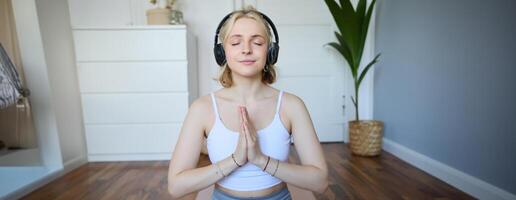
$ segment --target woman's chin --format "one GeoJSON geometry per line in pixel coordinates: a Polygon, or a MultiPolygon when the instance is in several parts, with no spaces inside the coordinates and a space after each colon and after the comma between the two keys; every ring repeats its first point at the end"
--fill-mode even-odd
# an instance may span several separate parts
{"type": "Polygon", "coordinates": [[[248,70],[243,69],[235,71],[233,72],[236,72],[239,76],[246,77],[254,77],[260,75],[261,70],[256,70],[256,68],[251,68],[253,69],[246,69],[248,70]]]}
{"type": "Polygon", "coordinates": [[[232,63],[234,64],[230,64],[231,68],[232,71],[236,73],[240,76],[247,77],[253,77],[261,75],[263,67],[258,66],[261,64],[257,63],[250,64],[236,63],[232,63]]]}
{"type": "Polygon", "coordinates": [[[259,68],[258,65],[259,64],[254,63],[250,64],[246,64],[240,63],[236,65],[239,66],[237,67],[244,69],[255,69],[259,68]]]}

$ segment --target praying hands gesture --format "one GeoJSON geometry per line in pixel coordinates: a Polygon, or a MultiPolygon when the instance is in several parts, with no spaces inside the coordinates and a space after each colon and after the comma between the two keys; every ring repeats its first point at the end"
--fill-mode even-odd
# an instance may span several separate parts
{"type": "Polygon", "coordinates": [[[257,136],[257,132],[254,126],[250,121],[248,113],[246,108],[239,106],[240,120],[241,126],[240,124],[239,138],[237,146],[235,152],[232,156],[234,156],[233,160],[234,159],[239,167],[243,165],[248,161],[252,163],[257,165],[261,159],[266,159],[262,152],[261,152],[257,136]]]}

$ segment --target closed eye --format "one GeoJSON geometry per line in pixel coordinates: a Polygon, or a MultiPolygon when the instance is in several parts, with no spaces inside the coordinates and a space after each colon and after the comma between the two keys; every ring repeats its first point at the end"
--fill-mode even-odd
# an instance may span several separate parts
{"type": "MultiPolygon", "coordinates": [[[[241,43],[233,43],[230,45],[235,46],[236,46],[240,44],[241,43]]],[[[264,44],[262,43],[253,43],[256,45],[261,46],[264,44]]]]}

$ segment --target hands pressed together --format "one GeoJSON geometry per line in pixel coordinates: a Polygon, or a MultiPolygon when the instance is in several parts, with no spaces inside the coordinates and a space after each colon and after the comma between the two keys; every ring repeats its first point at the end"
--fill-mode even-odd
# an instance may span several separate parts
{"type": "MultiPolygon", "coordinates": [[[[246,108],[242,106],[238,106],[238,110],[240,118],[240,125],[239,136],[236,148],[234,152],[231,156],[233,161],[239,168],[248,162],[260,167],[263,171],[268,173],[274,176],[278,170],[280,161],[276,159],[271,159],[271,157],[264,155],[261,151],[259,144],[256,130],[254,126],[251,122],[246,108]],[[273,165],[274,165],[275,162],[275,167],[267,167],[273,165]]],[[[218,163],[214,163],[218,171],[223,177],[227,176],[218,165],[218,163]]]]}
{"type": "Polygon", "coordinates": [[[250,121],[250,119],[246,107],[240,106],[239,105],[240,125],[239,138],[235,152],[232,156],[237,165],[241,166],[249,162],[257,165],[260,159],[268,158],[261,151],[259,145],[257,134],[257,132],[254,126],[250,121]]]}

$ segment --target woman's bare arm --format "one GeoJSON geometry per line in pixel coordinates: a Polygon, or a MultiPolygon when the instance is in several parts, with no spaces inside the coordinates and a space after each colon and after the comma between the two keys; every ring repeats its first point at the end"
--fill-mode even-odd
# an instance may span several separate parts
{"type": "MultiPolygon", "coordinates": [[[[206,188],[215,183],[223,177],[219,172],[217,168],[214,164],[200,168],[196,168],[199,159],[204,131],[204,128],[201,122],[206,122],[209,116],[205,112],[211,108],[209,99],[205,96],[195,101],[190,107],[181,129],[178,141],[173,152],[173,155],[170,163],[168,175],[168,188],[169,192],[174,199],[180,198],[194,192],[196,192],[206,188]]],[[[237,166],[234,162],[231,157],[229,157],[219,162],[218,164],[224,174],[227,175],[231,173],[237,166]]]]}
{"type": "MultiPolygon", "coordinates": [[[[313,124],[307,109],[303,101],[299,97],[286,93],[285,98],[284,108],[289,117],[292,124],[292,136],[294,140],[295,147],[301,161],[301,165],[293,164],[285,162],[280,162],[277,171],[275,170],[277,160],[272,161],[272,158],[267,167],[266,171],[271,174],[275,172],[274,176],[288,183],[298,187],[319,193],[324,193],[328,186],[328,171],[327,166],[321,146],[314,129],[313,124]]],[[[258,165],[262,167],[265,167],[267,160],[265,156],[258,165]]]]}

